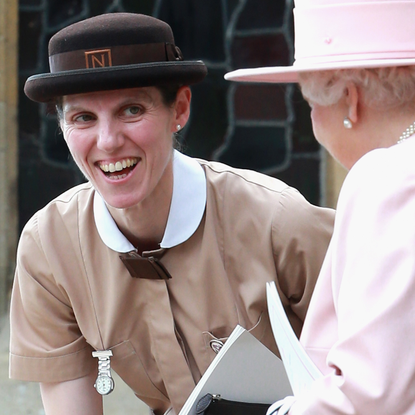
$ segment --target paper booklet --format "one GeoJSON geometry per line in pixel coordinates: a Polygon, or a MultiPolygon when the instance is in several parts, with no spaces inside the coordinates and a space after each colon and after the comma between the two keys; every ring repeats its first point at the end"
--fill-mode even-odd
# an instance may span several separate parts
{"type": "Polygon", "coordinates": [[[269,315],[274,336],[280,352],[294,395],[298,395],[303,391],[307,390],[315,379],[322,377],[322,374],[303,348],[291,326],[284,309],[276,287],[275,282],[268,282],[266,285],[268,308],[269,315]]]}
{"type": "Polygon", "coordinates": [[[246,402],[265,403],[271,404],[280,399],[292,394],[291,387],[281,360],[257,339],[245,329],[238,325],[227,340],[206,371],[187,400],[179,415],[194,415],[197,403],[201,397],[208,393],[221,395],[221,398],[246,402]]]}

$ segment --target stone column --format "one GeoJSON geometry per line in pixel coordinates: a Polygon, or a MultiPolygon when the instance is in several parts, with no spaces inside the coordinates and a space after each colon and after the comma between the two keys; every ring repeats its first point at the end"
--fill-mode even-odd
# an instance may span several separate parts
{"type": "Polygon", "coordinates": [[[17,239],[18,214],[17,209],[18,184],[17,177],[18,167],[17,148],[18,144],[17,135],[18,69],[18,0],[0,0],[0,316],[4,315],[7,309],[9,294],[14,268],[17,239]]]}

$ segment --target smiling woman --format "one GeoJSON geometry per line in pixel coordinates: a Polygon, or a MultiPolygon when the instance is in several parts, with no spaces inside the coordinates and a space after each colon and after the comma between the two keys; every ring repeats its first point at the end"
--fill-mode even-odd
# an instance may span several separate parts
{"type": "MultiPolygon", "coordinates": [[[[86,177],[106,201],[113,216],[118,214],[116,209],[134,208],[136,215],[152,206],[152,221],[159,223],[157,212],[167,213],[160,206],[169,206],[173,187],[172,167],[173,157],[172,137],[178,125],[185,125],[189,116],[191,95],[189,87],[183,87],[178,90],[174,104],[165,106],[160,91],[155,87],[144,87],[64,96],[62,106],[63,117],[60,122],[63,134],[73,158],[86,177]]],[[[164,229],[160,229],[162,237],[164,229]]]]}
{"type": "Polygon", "coordinates": [[[218,163],[191,158],[174,149],[175,133],[185,126],[189,119],[191,102],[190,84],[202,81],[207,72],[202,61],[184,61],[168,25],[153,17],[115,12],[70,25],[51,38],[49,49],[51,73],[30,76],[25,85],[26,95],[37,102],[56,102],[63,136],[76,163],[88,181],[65,192],[35,214],[25,227],[19,245],[18,262],[11,306],[11,344],[10,373],[13,378],[40,382],[46,414],[102,414],[102,396],[114,389],[111,367],[155,413],[178,412],[216,354],[209,344],[212,339],[226,340],[238,323],[249,330],[273,351],[277,352],[267,313],[264,283],[275,280],[295,331],[300,332],[317,275],[330,238],[333,224],[333,211],[312,206],[294,189],[279,180],[252,171],[240,170],[218,163]]]}

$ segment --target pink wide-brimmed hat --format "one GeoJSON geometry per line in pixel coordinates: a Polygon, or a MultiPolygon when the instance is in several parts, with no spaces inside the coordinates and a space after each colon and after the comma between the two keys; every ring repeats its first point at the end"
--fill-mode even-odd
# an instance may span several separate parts
{"type": "Polygon", "coordinates": [[[280,67],[268,67],[241,69],[230,72],[225,75],[225,79],[233,81],[281,83],[296,82],[298,78],[298,73],[302,72],[354,68],[366,68],[415,65],[415,0],[295,0],[294,16],[295,60],[292,66],[280,67]]]}

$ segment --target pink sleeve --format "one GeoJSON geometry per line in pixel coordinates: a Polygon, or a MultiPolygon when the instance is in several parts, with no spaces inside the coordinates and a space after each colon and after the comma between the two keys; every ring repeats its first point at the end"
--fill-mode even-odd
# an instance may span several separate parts
{"type": "MultiPolygon", "coordinates": [[[[330,347],[327,357],[326,377],[314,383],[312,390],[305,395],[298,397],[289,415],[306,414],[314,415],[395,413],[402,415],[415,414],[415,179],[413,159],[405,156],[393,157],[398,150],[377,150],[351,170],[343,187],[338,207],[331,249],[331,255],[319,278],[330,279],[331,292],[337,324],[337,333],[326,334],[337,339],[330,347]]],[[[312,313],[307,315],[306,322],[310,329],[319,326],[324,333],[324,321],[313,321],[312,313]]],[[[314,306],[318,307],[319,297],[318,291],[313,298],[314,306]]]]}

